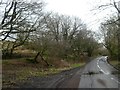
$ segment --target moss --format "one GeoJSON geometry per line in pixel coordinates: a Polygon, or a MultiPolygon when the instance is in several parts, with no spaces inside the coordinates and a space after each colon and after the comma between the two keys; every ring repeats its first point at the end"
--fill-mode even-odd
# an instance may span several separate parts
{"type": "Polygon", "coordinates": [[[75,63],[71,65],[71,68],[79,67],[85,65],[85,63],[75,63]]]}

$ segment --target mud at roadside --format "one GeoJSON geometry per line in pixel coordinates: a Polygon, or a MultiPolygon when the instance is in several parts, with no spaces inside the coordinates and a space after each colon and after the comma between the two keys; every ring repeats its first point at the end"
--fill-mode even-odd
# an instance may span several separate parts
{"type": "Polygon", "coordinates": [[[76,68],[75,68],[68,70],[63,71],[60,73],[52,75],[50,75],[42,77],[30,77],[26,80],[23,82],[24,81],[16,83],[12,88],[78,88],[79,83],[81,74],[82,74],[83,67],[78,67],[76,68]]]}

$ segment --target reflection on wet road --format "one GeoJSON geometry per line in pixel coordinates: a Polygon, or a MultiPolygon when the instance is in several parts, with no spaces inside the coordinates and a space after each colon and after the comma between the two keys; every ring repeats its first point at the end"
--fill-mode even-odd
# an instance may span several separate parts
{"type": "Polygon", "coordinates": [[[83,71],[83,75],[82,73],[79,85],[78,89],[79,88],[120,88],[119,85],[120,87],[120,82],[118,80],[118,76],[116,75],[119,75],[114,73],[113,75],[113,72],[118,72],[117,70],[110,65],[109,64],[107,61],[107,56],[103,56],[98,58],[97,58],[93,60],[89,63],[87,64],[83,71]]]}

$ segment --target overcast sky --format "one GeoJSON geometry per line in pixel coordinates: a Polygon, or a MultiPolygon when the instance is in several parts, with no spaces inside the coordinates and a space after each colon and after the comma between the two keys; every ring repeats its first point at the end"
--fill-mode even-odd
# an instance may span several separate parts
{"type": "Polygon", "coordinates": [[[91,10],[96,8],[95,7],[99,5],[103,5],[107,3],[110,3],[110,0],[45,0],[46,4],[47,2],[46,9],[48,11],[58,12],[56,13],[67,15],[80,17],[88,26],[89,29],[91,29],[95,31],[97,31],[100,24],[100,22],[102,22],[104,18],[111,16],[109,15],[115,12],[115,9],[114,8],[110,8],[106,10],[101,12],[102,13],[97,13],[100,11],[96,10],[91,10]],[[98,14],[95,14],[96,13],[98,14]]]}

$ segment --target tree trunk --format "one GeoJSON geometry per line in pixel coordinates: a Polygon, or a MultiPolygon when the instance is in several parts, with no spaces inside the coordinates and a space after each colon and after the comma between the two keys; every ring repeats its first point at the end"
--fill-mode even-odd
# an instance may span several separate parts
{"type": "Polygon", "coordinates": [[[45,62],[47,66],[51,66],[50,65],[46,60],[45,61],[42,54],[40,54],[41,60],[45,62]]]}
{"type": "Polygon", "coordinates": [[[43,55],[39,52],[38,52],[34,59],[35,62],[38,63],[37,59],[40,54],[41,60],[45,62],[47,66],[51,66],[50,65],[45,59],[44,61],[43,55]]]}
{"type": "Polygon", "coordinates": [[[88,57],[91,57],[92,55],[93,50],[92,49],[88,49],[87,51],[88,55],[88,57]]]}
{"type": "Polygon", "coordinates": [[[34,59],[35,63],[38,63],[37,59],[40,54],[40,52],[38,52],[34,59]]]}

